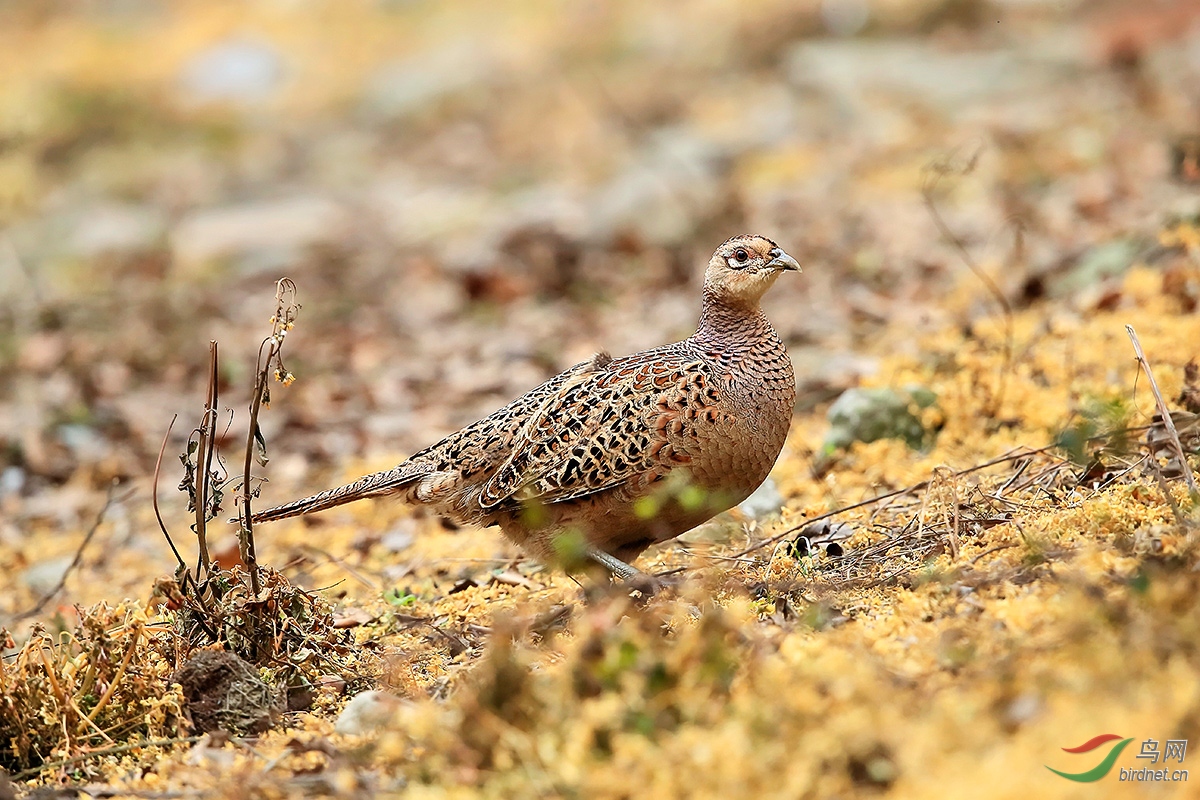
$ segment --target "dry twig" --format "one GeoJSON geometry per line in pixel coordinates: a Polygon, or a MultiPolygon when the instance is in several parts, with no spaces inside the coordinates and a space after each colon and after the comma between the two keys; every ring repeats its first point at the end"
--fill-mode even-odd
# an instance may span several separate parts
{"type": "Polygon", "coordinates": [[[208,500],[211,488],[210,483],[210,472],[215,446],[215,433],[218,404],[218,346],[216,341],[209,341],[210,357],[209,377],[204,414],[197,433],[199,433],[195,482],[195,532],[197,537],[199,562],[197,568],[197,578],[202,581],[208,577],[211,567],[211,560],[206,539],[206,526],[208,511],[208,500]]]}
{"type": "Polygon", "coordinates": [[[114,755],[148,747],[165,747],[180,744],[194,743],[201,740],[204,736],[193,736],[179,738],[132,742],[112,747],[107,747],[69,758],[47,763],[15,773],[11,777],[15,780],[23,780],[37,775],[46,770],[58,769],[80,763],[92,758],[114,755]]]}
{"type": "Polygon", "coordinates": [[[153,475],[152,490],[152,508],[160,528],[172,552],[176,558],[181,572],[186,574],[187,566],[168,531],[160,511],[157,492],[163,457],[170,434],[178,417],[177,413],[172,419],[164,436],[156,462],[153,475]]]}
{"type": "Polygon", "coordinates": [[[260,345],[256,367],[254,388],[251,401],[243,471],[239,541],[242,559],[249,573],[253,595],[258,598],[261,588],[253,534],[251,501],[254,494],[251,473],[256,447],[260,450],[260,462],[266,463],[265,444],[258,423],[259,412],[264,404],[269,405],[268,383],[272,366],[275,366],[275,377],[286,385],[293,378],[283,365],[280,355],[286,334],[293,326],[299,306],[295,301],[296,287],[292,280],[285,277],[277,282],[275,314],[272,318],[272,333],[260,345]]]}
{"type": "Polygon", "coordinates": [[[1195,479],[1189,464],[1169,409],[1163,397],[1132,325],[1126,325],[1125,329],[1132,343],[1138,363],[1148,379],[1159,413],[1162,418],[1170,440],[1180,461],[1182,471],[1190,492],[1194,496],[1199,493],[1195,479]]]}
{"type": "MultiPolygon", "coordinates": [[[[114,493],[118,483],[114,480],[107,491],[105,501],[76,551],[72,561],[63,572],[56,584],[51,590],[44,594],[32,608],[15,616],[13,620],[18,621],[30,618],[41,612],[50,601],[63,589],[70,574],[79,566],[84,552],[102,523],[108,510],[114,502],[114,493]]],[[[116,502],[123,502],[131,497],[134,492],[130,491],[116,502]]]]}
{"type": "MultiPolygon", "coordinates": [[[[930,480],[924,480],[912,485],[845,506],[805,520],[801,523],[793,526],[778,534],[755,544],[733,555],[734,558],[739,558],[757,550],[770,546],[805,527],[819,521],[836,516],[849,511],[868,506],[893,498],[925,489],[930,485],[930,480]]],[[[973,473],[993,466],[1044,453],[1054,449],[1054,444],[1036,449],[1021,449],[971,467],[951,473],[954,478],[973,473]]]]}

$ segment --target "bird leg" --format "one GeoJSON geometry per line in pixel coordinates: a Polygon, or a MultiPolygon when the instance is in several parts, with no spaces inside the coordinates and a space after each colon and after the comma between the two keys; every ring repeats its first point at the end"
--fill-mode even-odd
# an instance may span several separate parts
{"type": "Polygon", "coordinates": [[[614,575],[627,582],[639,578],[646,578],[646,574],[629,564],[606,552],[594,547],[588,547],[586,553],[587,557],[608,569],[614,575]]]}
{"type": "Polygon", "coordinates": [[[615,576],[647,596],[653,595],[662,587],[662,583],[655,577],[639,570],[631,565],[604,551],[594,547],[588,546],[586,553],[587,557],[606,568],[615,576]]]}

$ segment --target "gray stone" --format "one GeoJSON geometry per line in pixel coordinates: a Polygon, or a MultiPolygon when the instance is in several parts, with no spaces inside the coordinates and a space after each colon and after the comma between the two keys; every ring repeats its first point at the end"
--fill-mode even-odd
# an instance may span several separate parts
{"type": "Polygon", "coordinates": [[[94,462],[99,460],[112,450],[106,440],[93,427],[78,423],[67,423],[59,426],[56,432],[59,440],[71,453],[74,458],[83,462],[94,462]]]}
{"type": "Polygon", "coordinates": [[[403,700],[384,691],[372,690],[358,694],[347,703],[335,724],[335,732],[348,735],[363,735],[379,730],[392,722],[403,707],[403,700]]]}
{"type": "Polygon", "coordinates": [[[186,62],[180,76],[180,86],[188,100],[198,103],[231,101],[250,105],[265,100],[279,88],[283,74],[283,62],[276,48],[267,42],[250,38],[233,37],[217,43],[201,51],[186,62]]]}
{"type": "Polygon", "coordinates": [[[784,499],[773,479],[769,476],[757,489],[738,506],[741,511],[753,519],[760,520],[779,514],[784,505],[784,499]]]}
{"type": "Polygon", "coordinates": [[[967,108],[998,99],[1027,95],[1055,87],[1075,73],[1079,63],[1075,48],[1064,46],[1061,52],[1046,51],[1033,58],[1007,50],[949,50],[930,47],[928,41],[911,39],[874,40],[808,40],[793,47],[786,59],[786,72],[794,86],[823,92],[855,116],[872,116],[879,113],[878,95],[894,95],[907,103],[915,100],[952,116],[967,108]]]}
{"type": "Polygon", "coordinates": [[[484,226],[493,222],[498,215],[491,196],[481,189],[464,186],[426,184],[410,176],[400,175],[377,184],[368,191],[368,202],[381,217],[388,235],[399,245],[432,245],[443,258],[454,262],[475,261],[484,255],[463,251],[481,247],[477,234],[484,226]]]}
{"type": "Polygon", "coordinates": [[[917,387],[902,391],[886,387],[848,389],[834,402],[827,413],[830,429],[825,439],[823,449],[826,454],[846,447],[856,441],[867,443],[886,438],[902,439],[911,447],[918,448],[928,443],[930,434],[923,426],[913,409],[928,407],[937,400],[928,389],[917,387]]]}
{"type": "Polygon", "coordinates": [[[649,242],[661,245],[677,244],[687,239],[700,219],[709,214],[720,200],[721,183],[717,169],[722,153],[712,144],[681,129],[664,129],[653,136],[651,142],[628,167],[596,192],[590,204],[591,238],[603,241],[622,231],[637,231],[649,242]]]}
{"type": "MultiPolygon", "coordinates": [[[[186,267],[225,257],[258,255],[260,259],[273,253],[287,252],[316,244],[338,241],[349,222],[348,215],[341,206],[323,197],[304,195],[290,198],[195,211],[182,218],[172,232],[170,241],[177,262],[186,267]]],[[[279,258],[268,258],[272,267],[279,258]]]]}
{"type": "Polygon", "coordinates": [[[1050,295],[1057,297],[1073,294],[1100,284],[1107,279],[1123,275],[1141,255],[1149,250],[1149,243],[1131,237],[1102,242],[1091,247],[1064,273],[1050,276],[1047,288],[1050,295]]]}
{"type": "Polygon", "coordinates": [[[415,540],[412,521],[403,520],[382,536],[379,544],[390,553],[398,553],[409,548],[415,540]]]}
{"type": "Polygon", "coordinates": [[[69,244],[71,250],[84,257],[94,257],[100,255],[134,253],[150,249],[163,238],[166,228],[166,220],[161,212],[151,207],[113,203],[95,206],[83,212],[70,235],[69,244]]]}
{"type": "Polygon", "coordinates": [[[25,485],[26,477],[25,472],[22,468],[15,466],[9,466],[0,472],[0,499],[6,496],[19,494],[25,485]]]}
{"type": "Polygon", "coordinates": [[[68,554],[44,560],[28,567],[21,574],[21,583],[34,595],[41,597],[53,590],[57,586],[70,567],[74,559],[73,555],[68,554]]]}
{"type": "Polygon", "coordinates": [[[463,41],[445,46],[384,66],[370,79],[365,98],[366,109],[370,114],[387,117],[400,117],[411,113],[441,98],[484,81],[493,73],[492,59],[487,56],[485,46],[478,42],[463,41]]]}

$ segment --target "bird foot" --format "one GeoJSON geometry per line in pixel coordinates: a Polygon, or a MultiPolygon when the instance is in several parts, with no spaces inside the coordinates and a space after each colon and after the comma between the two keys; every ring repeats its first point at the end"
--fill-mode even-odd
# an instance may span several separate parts
{"type": "Polygon", "coordinates": [[[674,585],[674,581],[658,576],[639,571],[637,575],[623,579],[624,585],[635,591],[639,592],[644,598],[650,598],[669,588],[674,585]]]}

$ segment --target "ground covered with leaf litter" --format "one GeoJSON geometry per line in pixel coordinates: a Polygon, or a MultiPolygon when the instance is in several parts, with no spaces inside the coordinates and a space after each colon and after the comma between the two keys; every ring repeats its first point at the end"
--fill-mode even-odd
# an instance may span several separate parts
{"type": "Polygon", "coordinates": [[[880,2],[858,23],[816,4],[693,5],[661,17],[638,4],[578,6],[294,3],[255,7],[199,3],[1,8],[0,159],[0,727],[0,798],[13,791],[118,796],[850,797],[1187,795],[1188,783],[1123,784],[1145,741],[1200,740],[1200,519],[1186,481],[1200,451],[1200,201],[1200,36],[1191,4],[1163,2],[1132,17],[1121,4],[880,2]],[[570,578],[525,559],[496,532],[452,528],[414,508],[375,501],[254,529],[261,591],[253,593],[233,528],[255,360],[280,273],[295,279],[301,310],[286,338],[284,374],[260,420],[270,462],[254,466],[257,509],[387,466],[595,351],[628,352],[690,333],[703,261],[716,243],[744,229],[768,233],[803,262],[805,273],[782,278],[765,305],[796,361],[801,400],[770,487],[749,503],[642,557],[638,566],[676,579],[654,598],[570,578]],[[205,402],[209,339],[220,340],[218,449],[223,508],[207,526],[214,576],[199,607],[154,519],[151,483],[161,440],[174,413],[157,491],[164,524],[190,565],[197,557],[178,458],[205,402]],[[1090,785],[1062,779],[1101,760],[1066,749],[1105,733],[1133,739],[1110,774],[1090,785]],[[1181,459],[1124,326],[1133,326],[1177,429],[1181,459]]]}

